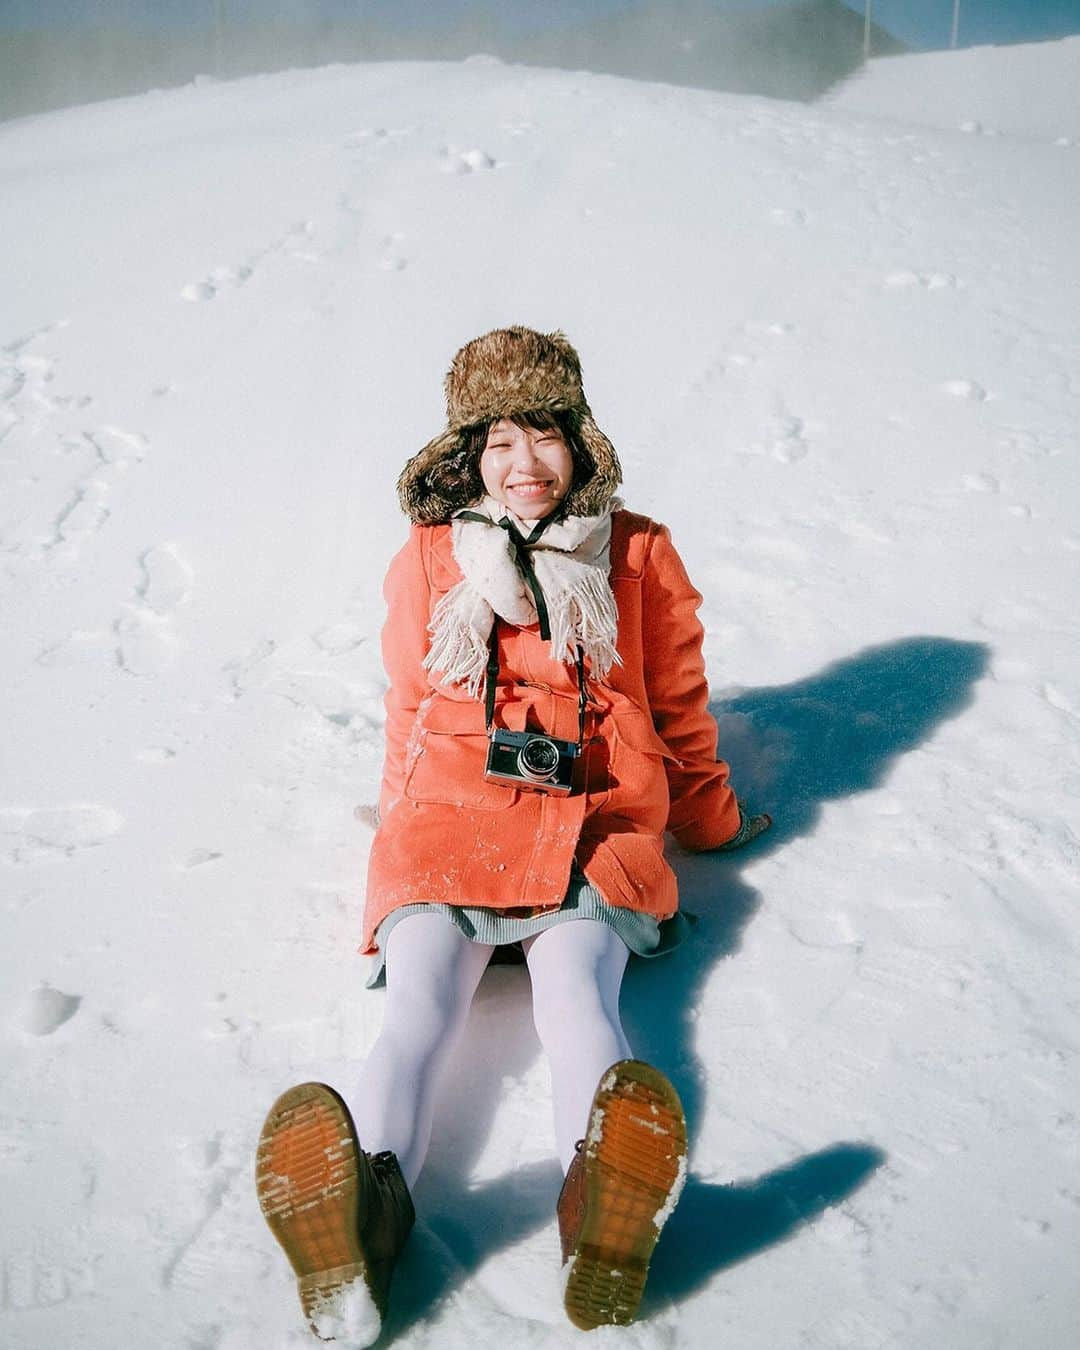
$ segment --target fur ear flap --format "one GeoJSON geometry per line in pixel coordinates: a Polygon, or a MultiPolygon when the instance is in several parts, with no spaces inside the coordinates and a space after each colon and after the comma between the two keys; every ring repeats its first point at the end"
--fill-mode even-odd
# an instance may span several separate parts
{"type": "Polygon", "coordinates": [[[567,366],[573,370],[580,384],[581,366],[578,354],[562,330],[556,330],[546,336],[549,342],[562,354],[567,366]]]}
{"type": "Polygon", "coordinates": [[[529,411],[572,412],[579,425],[579,441],[595,470],[586,483],[566,496],[566,511],[573,515],[595,515],[607,505],[621,481],[621,469],[615,449],[594,421],[583,391],[579,355],[560,329],[546,335],[521,326],[495,330],[471,341],[456,353],[444,382],[447,405],[447,428],[408,461],[398,481],[398,496],[405,514],[416,523],[439,523],[471,502],[451,501],[429,482],[430,471],[438,462],[459,452],[470,427],[529,411]]]}

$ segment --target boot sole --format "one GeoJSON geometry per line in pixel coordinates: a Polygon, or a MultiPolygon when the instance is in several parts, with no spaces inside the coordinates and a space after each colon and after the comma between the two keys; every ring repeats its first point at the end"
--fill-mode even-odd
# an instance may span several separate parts
{"type": "Polygon", "coordinates": [[[567,1314],[573,1325],[585,1330],[604,1325],[626,1325],[634,1320],[645,1285],[650,1260],[662,1227],[674,1207],[685,1181],[687,1144],[684,1112],[674,1088],[659,1071],[639,1061],[622,1061],[605,1074],[593,1102],[583,1153],[586,1195],[585,1217],[568,1265],[564,1299],[567,1314]]]}
{"type": "Polygon", "coordinates": [[[371,1296],[368,1265],[359,1239],[361,1168],[367,1165],[357,1142],[350,1112],[340,1096],[324,1084],[306,1083],[288,1090],[273,1105],[263,1127],[256,1154],[256,1188],[263,1215],[297,1275],[301,1304],[313,1331],[324,1340],[349,1330],[353,1335],[370,1328],[372,1342],[378,1335],[382,1317],[371,1296]]]}

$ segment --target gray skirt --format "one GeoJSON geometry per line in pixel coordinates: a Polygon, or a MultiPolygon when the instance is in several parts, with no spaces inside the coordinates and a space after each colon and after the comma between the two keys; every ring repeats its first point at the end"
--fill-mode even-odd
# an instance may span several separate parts
{"type": "Polygon", "coordinates": [[[436,912],[442,914],[471,941],[506,948],[564,922],[589,919],[604,923],[615,931],[632,953],[644,957],[655,957],[671,951],[687,938],[697,917],[682,911],[663,921],[650,915],[609,904],[575,867],[562,906],[528,918],[509,917],[490,908],[478,906],[419,903],[408,904],[392,911],[380,924],[375,934],[379,950],[374,957],[366,984],[370,989],[385,984],[385,955],[387,940],[394,926],[410,914],[436,912]]]}

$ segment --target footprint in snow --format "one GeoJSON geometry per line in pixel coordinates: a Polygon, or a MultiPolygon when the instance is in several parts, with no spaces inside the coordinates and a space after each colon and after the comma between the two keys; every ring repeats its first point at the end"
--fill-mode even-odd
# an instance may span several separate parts
{"type": "Polygon", "coordinates": [[[181,298],[190,302],[200,302],[213,299],[217,292],[215,287],[210,283],[205,281],[186,285],[180,292],[181,298]]]}
{"type": "Polygon", "coordinates": [[[805,210],[798,208],[774,208],[769,213],[769,219],[774,225],[790,227],[804,227],[808,222],[809,216],[805,210]]]}
{"type": "Polygon", "coordinates": [[[55,1309],[60,1303],[91,1298],[97,1294],[97,1266],[100,1258],[94,1254],[75,1253],[58,1260],[38,1250],[16,1251],[7,1254],[0,1270],[0,1310],[55,1309]]]}
{"type": "Polygon", "coordinates": [[[366,741],[381,728],[382,720],[380,709],[384,689],[380,682],[358,675],[347,680],[329,671],[292,669],[277,672],[265,683],[267,689],[286,698],[296,707],[309,709],[321,715],[328,723],[346,733],[351,741],[366,741]]]}
{"type": "Polygon", "coordinates": [[[198,848],[189,852],[178,864],[183,871],[190,871],[221,859],[224,855],[220,852],[205,848],[198,848]]]}
{"type": "Polygon", "coordinates": [[[77,559],[84,544],[105,527],[111,515],[109,503],[111,481],[130,466],[143,460],[149,443],[145,436],[114,426],[105,425],[60,437],[60,446],[66,454],[92,455],[90,469],[69,488],[66,498],[53,516],[48,534],[39,536],[36,556],[69,562],[77,559]]]}
{"type": "Polygon", "coordinates": [[[262,683],[266,677],[263,669],[264,663],[273,656],[277,645],[274,639],[268,638],[262,640],[243,656],[225,664],[221,669],[221,673],[227,677],[234,700],[238,699],[257,683],[262,683]]]}
{"type": "Polygon", "coordinates": [[[128,674],[144,677],[159,674],[171,666],[179,645],[168,617],[160,615],[147,608],[138,605],[128,607],[128,612],[114,623],[116,664],[128,674]]]}
{"type": "Polygon", "coordinates": [[[884,285],[890,289],[900,289],[916,287],[931,291],[949,288],[957,288],[959,284],[956,275],[938,272],[925,273],[906,270],[899,270],[886,275],[884,285]]]}
{"type": "Polygon", "coordinates": [[[976,473],[963,476],[962,483],[966,491],[994,494],[1000,493],[1001,489],[1000,483],[993,475],[986,473],[976,473]]]}
{"type": "Polygon", "coordinates": [[[496,159],[482,149],[476,148],[460,151],[446,147],[442,152],[441,170],[445,173],[463,175],[491,170],[498,167],[496,159]]]}
{"type": "Polygon", "coordinates": [[[140,574],[134,588],[134,601],[126,606],[126,612],[114,624],[117,664],[127,673],[142,676],[156,675],[170,666],[179,644],[172,626],[171,615],[189,598],[193,571],[177,546],[166,542],[146,550],[138,559],[140,574]]]}
{"type": "MultiPolygon", "coordinates": [[[[310,246],[316,231],[315,221],[303,220],[294,223],[288,230],[279,245],[285,257],[305,263],[320,263],[325,255],[320,249],[310,246]]],[[[273,246],[266,252],[274,252],[273,246]]]]}
{"type": "Polygon", "coordinates": [[[402,255],[401,246],[405,236],[400,231],[383,237],[379,265],[380,270],[392,272],[404,270],[408,265],[408,259],[402,255]]]}
{"type": "Polygon", "coordinates": [[[76,852],[102,844],[123,827],[124,817],[108,806],[88,804],[48,808],[16,807],[0,808],[0,861],[20,865],[49,862],[72,857],[76,852]]]}
{"type": "Polygon", "coordinates": [[[100,531],[111,515],[107,503],[109,495],[109,485],[97,478],[86,479],[76,487],[55,518],[53,526],[53,537],[44,545],[47,553],[57,552],[59,556],[72,560],[77,557],[81,545],[89,537],[100,531]]]}
{"type": "Polygon", "coordinates": [[[796,417],[784,417],[776,420],[775,428],[778,433],[772,448],[774,457],[783,463],[792,464],[803,460],[809,453],[809,446],[804,437],[805,425],[803,419],[796,417]]]}
{"type": "Polygon", "coordinates": [[[34,659],[36,664],[48,668],[72,668],[91,662],[98,662],[105,658],[111,642],[112,632],[108,629],[74,630],[67,637],[42,649],[34,659]]]}
{"type": "Polygon", "coordinates": [[[81,433],[83,440],[91,446],[102,464],[124,469],[133,463],[140,463],[145,459],[149,443],[148,438],[140,433],[128,431],[113,425],[104,425],[81,433]]]}
{"type": "Polygon", "coordinates": [[[975,381],[964,379],[954,379],[943,382],[940,387],[944,392],[954,397],[976,402],[986,401],[988,394],[985,388],[975,381]]]}
{"type": "Polygon", "coordinates": [[[22,1028],[29,1034],[40,1037],[51,1035],[77,1013],[82,1001],[82,996],[68,994],[44,984],[34,990],[24,1001],[21,1016],[22,1028]]]}
{"type": "Polygon", "coordinates": [[[221,290],[240,287],[250,279],[253,274],[253,268],[246,265],[234,267],[222,265],[214,268],[208,276],[202,280],[185,286],[180,293],[182,298],[191,302],[201,302],[214,299],[221,290]]]}
{"type": "Polygon", "coordinates": [[[746,333],[753,336],[785,337],[791,334],[796,327],[793,323],[785,321],[749,321],[742,327],[746,333]]]}
{"type": "Polygon", "coordinates": [[[253,268],[247,265],[231,266],[221,265],[211,270],[209,281],[218,288],[241,285],[248,281],[253,274],[253,268]]]}
{"type": "Polygon", "coordinates": [[[189,598],[193,573],[190,566],[175,545],[167,543],[147,549],[139,558],[142,575],[136,586],[136,597],[156,614],[162,617],[169,614],[189,598]]]}
{"type": "Polygon", "coordinates": [[[357,625],[348,621],[343,621],[316,632],[312,638],[319,649],[331,655],[340,655],[352,650],[364,643],[367,638],[366,632],[357,625]]]}
{"type": "Polygon", "coordinates": [[[164,764],[169,763],[176,759],[178,751],[170,746],[160,745],[152,745],[135,752],[135,759],[142,763],[151,764],[164,764]]]}
{"type": "Polygon", "coordinates": [[[1053,684],[1044,683],[1040,691],[1045,701],[1052,707],[1075,719],[1080,718],[1080,702],[1071,699],[1053,684]]]}
{"type": "Polygon", "coordinates": [[[683,397],[692,397],[702,395],[726,375],[728,367],[724,357],[718,356],[705,363],[695,375],[685,384],[680,392],[683,397]]]}
{"type": "MultiPolygon", "coordinates": [[[[244,1137],[221,1132],[199,1139],[185,1139],[174,1141],[179,1163],[189,1178],[170,1231],[172,1247],[160,1270],[160,1282],[164,1289],[175,1287],[201,1293],[217,1278],[237,1287],[251,1287],[253,1280],[265,1271],[265,1256],[258,1244],[238,1235],[243,1226],[241,1217],[248,1197],[243,1185],[249,1165],[244,1137]]],[[[202,1338],[197,1344],[200,1350],[220,1346],[216,1336],[209,1344],[202,1338]]]]}
{"type": "Polygon", "coordinates": [[[802,945],[824,949],[844,948],[849,949],[858,948],[860,944],[858,933],[846,914],[842,912],[816,912],[810,910],[805,913],[786,920],[785,925],[793,938],[802,945]]]}

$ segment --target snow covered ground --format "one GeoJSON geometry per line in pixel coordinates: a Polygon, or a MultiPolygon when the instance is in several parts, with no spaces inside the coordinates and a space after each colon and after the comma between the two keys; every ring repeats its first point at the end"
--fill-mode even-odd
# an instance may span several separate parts
{"type": "Polygon", "coordinates": [[[837,109],[987,135],[1024,135],[1070,143],[1080,140],[1080,36],[1053,43],[973,48],[957,51],[910,54],[900,59],[872,60],[825,98],[825,102],[837,109]]]}
{"type": "MultiPolygon", "coordinates": [[[[374,801],[381,757],[380,576],[405,532],[392,489],[402,461],[442,425],[441,374],[461,341],[509,321],[565,329],[581,350],[592,407],[623,455],[628,503],[668,522],[700,588],[721,742],[749,804],[776,814],[774,833],[744,857],[679,859],[686,903],[702,916],[695,945],[629,974],[623,1008],[635,1048],[673,1074],[692,1115],[692,1178],[659,1252],[640,1324],[590,1335],[596,1346],[732,1346],[744,1350],[1059,1350],[1076,1342],[1080,1224],[1080,1001],[1077,997],[1080,684],[1077,655],[1080,150],[1075,117],[991,137],[963,133],[964,120],[1004,127],[992,108],[948,108],[936,128],[905,122],[895,106],[802,106],[476,61],[342,67],[148,95],[0,125],[0,582],[5,730],[0,798],[0,1176],[0,1339],[8,1350],[298,1350],[309,1345],[290,1275],[257,1210],[251,1177],[254,1139],[276,1093],[309,1076],[356,1093],[381,1012],[355,951],[369,831],[353,810],[374,801]]],[[[397,1278],[387,1342],[409,1347],[579,1346],[559,1307],[552,1128],[522,970],[502,967],[485,978],[416,1198],[420,1219],[397,1278]]],[[[1027,107],[1052,109],[1076,82],[1076,42],[1038,46],[1017,60],[1027,107]]],[[[910,61],[922,108],[933,102],[965,53],[910,61]]]]}

